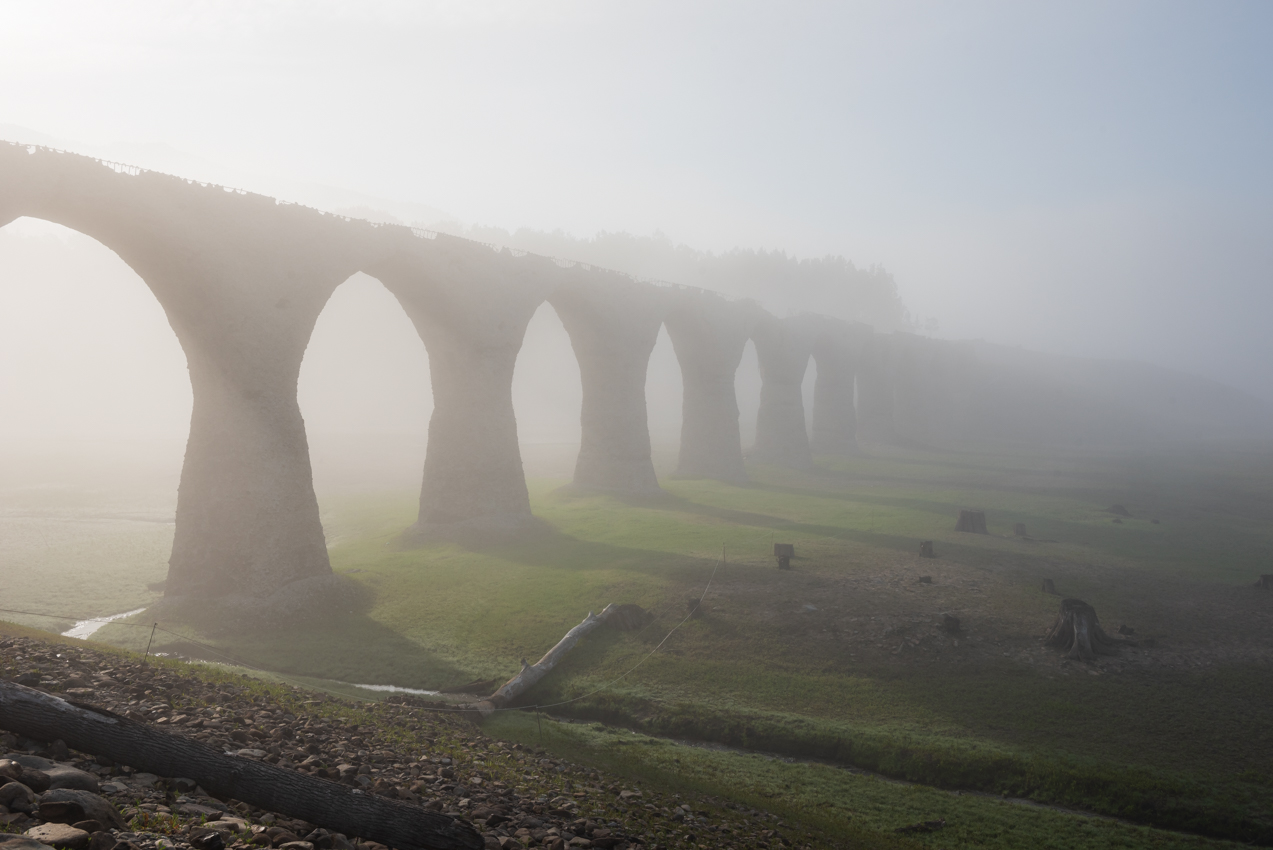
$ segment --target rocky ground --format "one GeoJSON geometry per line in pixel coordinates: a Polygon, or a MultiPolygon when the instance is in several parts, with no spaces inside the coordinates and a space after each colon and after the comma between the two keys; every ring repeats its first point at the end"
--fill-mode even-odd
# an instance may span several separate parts
{"type": "MultiPolygon", "coordinates": [[[[546,756],[544,752],[487,738],[465,715],[438,712],[408,701],[358,704],[295,688],[274,686],[204,668],[139,659],[68,644],[19,637],[0,640],[0,675],[25,685],[94,705],[225,750],[466,819],[484,835],[486,847],[512,850],[535,845],[551,850],[594,847],[638,850],[677,847],[821,847],[825,842],[809,834],[798,834],[771,814],[712,800],[689,800],[546,756]]],[[[382,846],[232,800],[211,798],[192,777],[160,777],[67,749],[63,742],[30,741],[0,730],[0,846],[0,850],[261,850],[383,850],[382,846]]]]}

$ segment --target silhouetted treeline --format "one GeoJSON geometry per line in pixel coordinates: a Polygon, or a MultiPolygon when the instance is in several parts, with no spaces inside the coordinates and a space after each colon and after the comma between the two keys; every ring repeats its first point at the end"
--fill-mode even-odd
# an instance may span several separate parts
{"type": "Polygon", "coordinates": [[[455,235],[618,270],[640,277],[700,287],[757,301],[777,315],[815,312],[868,323],[881,330],[908,328],[913,323],[900,298],[893,276],[879,265],[861,269],[841,255],[803,260],[781,251],[735,249],[718,254],[697,250],[682,244],[675,244],[662,233],[646,237],[604,232],[583,240],[560,231],[548,232],[521,229],[513,233],[497,228],[477,226],[466,227],[452,223],[433,227],[455,235]]]}

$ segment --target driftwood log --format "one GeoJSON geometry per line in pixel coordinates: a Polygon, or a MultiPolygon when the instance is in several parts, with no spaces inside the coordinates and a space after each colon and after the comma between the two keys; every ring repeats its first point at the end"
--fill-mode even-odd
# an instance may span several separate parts
{"type": "Polygon", "coordinates": [[[984,511],[965,510],[961,510],[955,530],[962,532],[988,534],[985,515],[984,511]]]}
{"type": "Polygon", "coordinates": [[[509,704],[536,684],[553,669],[566,654],[585,636],[612,618],[627,620],[626,609],[636,606],[617,606],[611,603],[599,614],[589,612],[582,622],[573,628],[537,662],[533,665],[522,659],[522,669],[491,695],[472,707],[485,716],[509,704]]]}
{"type": "Polygon", "coordinates": [[[1119,645],[1130,642],[1112,638],[1101,628],[1094,608],[1082,600],[1071,598],[1061,600],[1060,609],[1055,622],[1045,639],[1046,645],[1066,650],[1067,657],[1085,661],[1094,660],[1097,655],[1113,655],[1119,645]]]}
{"type": "Polygon", "coordinates": [[[377,841],[398,850],[482,850],[485,839],[469,825],[447,815],[243,757],[229,755],[201,743],[162,731],[93,706],[70,702],[12,682],[0,681],[0,728],[40,741],[63,740],[68,747],[165,777],[189,777],[215,796],[238,800],[344,834],[377,841]]]}

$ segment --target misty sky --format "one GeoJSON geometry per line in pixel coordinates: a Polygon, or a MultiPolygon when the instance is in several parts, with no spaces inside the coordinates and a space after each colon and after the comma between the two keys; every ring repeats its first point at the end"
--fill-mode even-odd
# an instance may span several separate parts
{"type": "Polygon", "coordinates": [[[22,128],[159,168],[169,162],[327,185],[439,209],[460,220],[506,227],[666,234],[698,248],[777,247],[802,255],[844,254],[860,264],[881,263],[894,272],[909,308],[946,337],[977,337],[1052,351],[1143,359],[1208,375],[1272,399],[1266,378],[1273,355],[1273,237],[1273,4],[1265,2],[844,3],[586,2],[0,2],[0,125],[22,128]]]}

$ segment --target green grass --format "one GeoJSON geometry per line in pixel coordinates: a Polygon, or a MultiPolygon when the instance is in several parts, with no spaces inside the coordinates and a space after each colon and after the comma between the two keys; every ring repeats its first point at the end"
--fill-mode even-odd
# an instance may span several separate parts
{"type": "Polygon", "coordinates": [[[859,846],[1012,848],[1083,850],[1102,848],[1216,848],[1240,846],[1230,842],[1188,836],[986,796],[946,792],[920,785],[908,785],[819,763],[793,763],[769,756],[692,747],[620,730],[536,719],[524,713],[509,713],[485,724],[488,733],[549,749],[586,764],[627,775],[693,798],[725,798],[775,813],[823,835],[859,846]],[[934,832],[899,838],[894,832],[901,826],[944,819],[947,826],[934,832]]]}
{"type": "MultiPolygon", "coordinates": [[[[554,481],[531,481],[532,504],[548,530],[519,544],[402,546],[400,533],[415,517],[414,493],[363,495],[322,501],[334,568],[347,580],[346,605],[303,622],[241,635],[198,615],[173,626],[242,659],[295,677],[431,688],[512,674],[520,657],[535,659],[587,613],[611,602],[634,602],[662,615],[641,635],[601,633],[583,643],[532,695],[543,704],[603,690],[555,711],[624,724],[636,729],[834,760],[937,786],[1011,794],[1214,835],[1273,842],[1273,677],[1268,676],[1269,604],[1248,588],[1273,549],[1273,454],[1235,450],[1192,455],[1071,457],[903,454],[827,464],[809,473],[757,467],[745,488],[697,481],[666,481],[667,498],[653,501],[562,494],[554,481]],[[1160,648],[1095,666],[1064,665],[1038,644],[1058,601],[1038,591],[1042,577],[1095,605],[1107,626],[1129,621],[1160,648]],[[641,661],[684,615],[686,597],[701,595],[714,570],[707,619],[687,622],[649,661],[641,661]],[[992,536],[956,534],[953,519],[964,506],[987,510],[992,536]],[[935,616],[954,611],[966,624],[958,647],[932,633],[935,616]],[[796,543],[795,571],[779,574],[769,553],[771,541],[796,543]],[[914,555],[919,539],[934,539],[940,558],[929,562],[914,555]],[[1115,525],[1106,507],[1124,503],[1135,516],[1115,525]],[[1026,523],[1031,540],[1006,537],[1016,522],[1026,523]]],[[[140,636],[110,626],[102,635],[132,645],[140,636]]],[[[174,641],[161,648],[193,650],[174,641]]]]}

